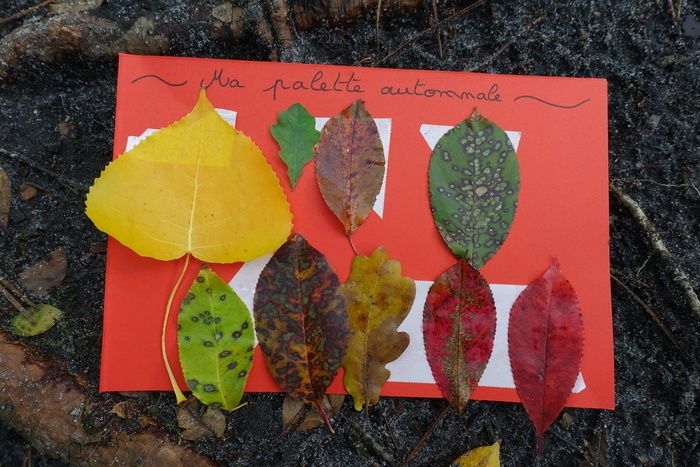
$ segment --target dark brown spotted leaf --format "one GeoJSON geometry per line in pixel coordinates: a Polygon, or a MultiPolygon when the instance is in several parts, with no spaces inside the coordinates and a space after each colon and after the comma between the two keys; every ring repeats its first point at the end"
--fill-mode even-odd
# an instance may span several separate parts
{"type": "Polygon", "coordinates": [[[255,291],[254,308],[257,335],[269,371],[282,388],[292,396],[307,403],[316,403],[323,395],[335,376],[343,360],[346,351],[348,335],[348,320],[345,302],[336,273],[323,255],[308,244],[302,236],[294,234],[273,256],[261,274],[255,291]]]}
{"type": "Polygon", "coordinates": [[[382,144],[376,124],[365,108],[363,100],[357,100],[339,114],[329,120],[322,129],[320,139],[316,147],[317,156],[315,160],[316,176],[322,196],[329,207],[343,224],[347,235],[351,235],[369,215],[381,187],[385,168],[385,161],[382,144]]]}

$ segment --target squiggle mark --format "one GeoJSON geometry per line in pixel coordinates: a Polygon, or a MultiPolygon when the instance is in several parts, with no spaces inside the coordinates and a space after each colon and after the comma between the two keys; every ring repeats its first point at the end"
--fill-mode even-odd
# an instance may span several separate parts
{"type": "Polygon", "coordinates": [[[513,101],[517,101],[521,99],[532,99],[538,101],[547,105],[559,108],[566,109],[573,109],[578,107],[592,100],[590,98],[586,99],[576,104],[570,105],[563,105],[550,102],[535,96],[527,95],[523,95],[514,98],[513,101]]]}
{"type": "Polygon", "coordinates": [[[188,81],[186,80],[182,82],[178,83],[172,83],[159,76],[155,74],[147,74],[136,78],[131,81],[131,85],[143,79],[148,78],[154,78],[169,86],[173,87],[177,87],[185,85],[188,81]]]}

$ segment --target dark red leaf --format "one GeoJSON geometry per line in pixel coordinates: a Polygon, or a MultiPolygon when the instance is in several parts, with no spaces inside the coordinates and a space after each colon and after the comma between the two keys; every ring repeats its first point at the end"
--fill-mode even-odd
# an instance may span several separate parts
{"type": "Polygon", "coordinates": [[[583,345],[583,322],[575,291],[560,271],[559,264],[555,261],[541,277],[534,280],[520,295],[511,309],[508,333],[510,362],[517,392],[538,433],[538,446],[541,446],[542,435],[556,418],[564,406],[574,386],[580,367],[583,345]]]}
{"type": "Polygon", "coordinates": [[[479,380],[491,355],[496,327],[496,317],[494,301],[488,285],[479,272],[472,268],[466,260],[461,260],[439,276],[429,290],[424,310],[423,323],[424,340],[427,357],[434,377],[445,398],[460,411],[464,408],[479,380]]]}
{"type": "Polygon", "coordinates": [[[257,285],[254,300],[255,325],[257,334],[269,371],[282,388],[292,396],[308,403],[315,403],[322,397],[338,371],[345,355],[348,335],[348,318],[344,299],[337,276],[323,254],[311,247],[301,235],[293,234],[287,242],[276,252],[262,272],[257,285]]]}

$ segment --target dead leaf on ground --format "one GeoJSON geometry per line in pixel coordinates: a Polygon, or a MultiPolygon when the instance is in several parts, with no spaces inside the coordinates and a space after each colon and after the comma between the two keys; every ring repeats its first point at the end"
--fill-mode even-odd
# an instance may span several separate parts
{"type": "Polygon", "coordinates": [[[224,435],[226,427],[226,418],[221,410],[205,406],[195,398],[191,396],[188,400],[176,408],[176,416],[179,427],[185,430],[180,434],[181,438],[191,441],[210,436],[215,436],[220,438],[224,435]]]}
{"type": "Polygon", "coordinates": [[[57,129],[59,133],[62,137],[71,137],[75,136],[75,125],[70,121],[62,121],[57,124],[57,129]]]}
{"type": "Polygon", "coordinates": [[[133,412],[133,408],[132,404],[128,401],[122,401],[115,404],[110,412],[116,415],[121,418],[129,418],[133,412]]]}
{"type": "Polygon", "coordinates": [[[47,6],[49,14],[53,15],[63,13],[78,13],[94,9],[100,6],[104,0],[66,0],[62,1],[54,2],[47,6]]]}
{"type": "Polygon", "coordinates": [[[20,185],[19,190],[19,196],[21,200],[26,201],[31,199],[35,197],[38,193],[37,187],[33,184],[25,182],[20,185]]]}
{"type": "Polygon", "coordinates": [[[120,418],[128,420],[137,420],[141,428],[144,428],[148,426],[157,426],[157,423],[149,416],[142,414],[135,403],[127,400],[128,401],[121,401],[115,404],[110,412],[116,415],[120,418]]]}
{"type": "Polygon", "coordinates": [[[149,395],[149,392],[145,391],[119,391],[118,393],[123,396],[133,398],[140,398],[145,397],[149,395]]]}
{"type": "Polygon", "coordinates": [[[559,424],[565,429],[569,428],[573,425],[574,421],[574,417],[568,412],[564,412],[562,415],[560,421],[559,419],[559,424]]]}
{"type": "MultiPolygon", "coordinates": [[[[293,424],[297,415],[304,407],[304,402],[286,395],[283,402],[282,413],[283,426],[286,428],[293,424]]],[[[304,418],[297,426],[296,431],[304,432],[325,424],[316,407],[311,407],[304,418]]],[[[321,404],[329,417],[338,412],[346,396],[342,394],[329,394],[322,397],[321,404]]]]}
{"type": "Polygon", "coordinates": [[[581,467],[608,467],[608,432],[606,426],[601,424],[596,429],[593,438],[589,441],[585,441],[585,447],[584,456],[581,462],[581,467]]]}
{"type": "Polygon", "coordinates": [[[89,245],[88,249],[90,253],[105,253],[107,249],[107,245],[106,242],[94,242],[89,245]]]}
{"type": "Polygon", "coordinates": [[[32,293],[39,295],[43,294],[48,290],[61,284],[65,277],[67,266],[67,257],[66,252],[60,248],[51,252],[48,260],[41,261],[33,266],[29,267],[19,274],[19,280],[22,287],[32,293]]]}
{"type": "Polygon", "coordinates": [[[0,167],[0,228],[7,226],[9,218],[10,205],[11,199],[11,186],[10,181],[5,171],[0,167]]]}

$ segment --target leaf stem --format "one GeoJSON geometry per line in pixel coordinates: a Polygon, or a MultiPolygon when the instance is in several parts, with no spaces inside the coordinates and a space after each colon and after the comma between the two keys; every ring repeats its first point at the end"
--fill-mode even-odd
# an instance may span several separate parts
{"type": "Polygon", "coordinates": [[[182,270],[171,292],[167,303],[163,322],[161,338],[161,345],[162,357],[178,404],[184,402],[186,398],[180,389],[169,363],[166,347],[166,331],[172,305],[174,298],[187,270],[191,255],[187,253],[182,270]]]}
{"type": "Polygon", "coordinates": [[[318,400],[315,400],[314,403],[320,415],[329,431],[333,434],[335,434],[335,432],[332,426],[329,418],[328,415],[318,400]]]}
{"type": "Polygon", "coordinates": [[[347,238],[349,242],[351,248],[356,257],[357,256],[359,255],[357,250],[352,240],[351,236],[352,235],[348,233],[347,238]]]}

